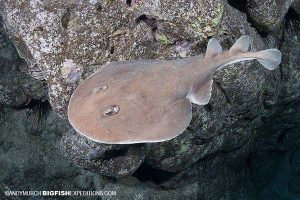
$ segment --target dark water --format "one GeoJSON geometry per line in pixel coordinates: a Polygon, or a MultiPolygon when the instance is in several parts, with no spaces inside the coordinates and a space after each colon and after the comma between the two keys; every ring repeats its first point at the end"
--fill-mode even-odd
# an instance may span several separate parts
{"type": "Polygon", "coordinates": [[[300,104],[298,102],[273,119],[270,119],[269,125],[263,128],[262,131],[263,136],[256,141],[257,151],[252,153],[249,157],[250,174],[250,178],[258,192],[259,199],[282,199],[293,200],[300,199],[300,104]]]}

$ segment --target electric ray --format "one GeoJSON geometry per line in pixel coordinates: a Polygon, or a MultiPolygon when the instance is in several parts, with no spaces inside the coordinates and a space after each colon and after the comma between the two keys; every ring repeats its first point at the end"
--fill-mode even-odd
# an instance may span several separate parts
{"type": "Polygon", "coordinates": [[[281,52],[276,49],[271,49],[255,52],[248,52],[249,44],[249,38],[243,35],[229,50],[222,52],[222,48],[219,42],[214,38],[209,40],[205,57],[201,56],[196,56],[184,59],[170,60],[140,60],[113,62],[104,66],[81,83],[76,89],[71,97],[68,108],[68,117],[70,122],[77,132],[97,142],[112,144],[121,144],[140,143],[159,142],[171,139],[177,136],[185,130],[191,121],[192,115],[191,103],[200,105],[204,105],[209,102],[211,95],[214,71],[221,67],[234,63],[246,60],[257,59],[266,69],[273,70],[281,63],[281,52]]]}

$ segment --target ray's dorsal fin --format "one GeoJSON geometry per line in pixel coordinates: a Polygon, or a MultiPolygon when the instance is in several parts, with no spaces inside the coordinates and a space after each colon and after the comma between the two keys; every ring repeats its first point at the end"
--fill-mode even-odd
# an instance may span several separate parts
{"type": "Polygon", "coordinates": [[[249,50],[250,42],[249,36],[244,36],[246,35],[242,36],[234,43],[234,45],[230,48],[229,52],[232,53],[239,53],[243,52],[243,53],[248,51],[249,50]]]}
{"type": "Polygon", "coordinates": [[[195,92],[191,92],[188,96],[188,97],[192,103],[199,105],[204,105],[208,104],[209,101],[211,97],[212,89],[213,79],[211,79],[204,84],[198,89],[195,92]]]}
{"type": "Polygon", "coordinates": [[[214,57],[222,53],[222,48],[218,40],[214,38],[213,38],[209,40],[207,47],[206,56],[205,54],[205,59],[209,59],[214,57]]]}

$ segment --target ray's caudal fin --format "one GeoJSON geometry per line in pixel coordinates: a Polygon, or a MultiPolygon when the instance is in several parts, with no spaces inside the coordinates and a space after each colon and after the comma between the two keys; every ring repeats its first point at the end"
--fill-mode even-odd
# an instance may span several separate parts
{"type": "Polygon", "coordinates": [[[230,51],[222,53],[222,48],[220,44],[217,40],[213,38],[209,40],[206,54],[205,59],[213,59],[219,55],[223,57],[223,63],[219,63],[221,64],[214,66],[217,68],[223,67],[227,65],[247,60],[251,60],[255,59],[266,68],[269,70],[274,70],[281,62],[282,56],[281,52],[277,49],[269,49],[256,52],[250,52],[248,51],[250,43],[249,37],[247,36],[241,36],[235,43],[229,50],[230,51]]]}

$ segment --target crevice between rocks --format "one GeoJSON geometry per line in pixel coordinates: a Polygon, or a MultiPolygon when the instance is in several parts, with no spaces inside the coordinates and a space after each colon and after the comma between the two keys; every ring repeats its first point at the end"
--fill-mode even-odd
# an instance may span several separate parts
{"type": "Polygon", "coordinates": [[[132,0],[126,0],[126,4],[130,7],[132,6],[132,0]]]}
{"type": "Polygon", "coordinates": [[[246,9],[247,1],[243,0],[228,0],[228,4],[233,7],[242,12],[246,13],[246,9]]]}
{"type": "Polygon", "coordinates": [[[51,109],[51,106],[49,102],[47,101],[31,100],[27,106],[28,110],[26,116],[27,114],[28,127],[27,125],[28,131],[31,135],[36,136],[40,135],[45,129],[46,120],[51,109]]]}
{"type": "Polygon", "coordinates": [[[117,149],[105,151],[102,157],[103,160],[108,160],[123,156],[125,156],[128,152],[128,148],[124,148],[120,149],[117,149]]]}
{"type": "Polygon", "coordinates": [[[216,85],[223,94],[226,101],[226,103],[230,104],[231,103],[226,92],[219,82],[215,81],[214,81],[216,85]]]}
{"type": "Polygon", "coordinates": [[[240,11],[241,12],[245,13],[247,18],[247,22],[255,29],[260,36],[264,38],[267,37],[270,32],[256,25],[258,24],[253,20],[252,20],[247,11],[247,1],[245,0],[227,0],[228,4],[232,7],[240,11]]]}
{"type": "MultiPolygon", "coordinates": [[[[300,38],[300,34],[299,32],[300,28],[300,15],[292,8],[290,8],[285,16],[284,21],[285,19],[284,26],[284,30],[291,29],[293,29],[288,31],[292,31],[299,34],[296,35],[298,35],[300,38]]],[[[279,69],[280,73],[280,80],[284,81],[288,78],[286,77],[285,76],[282,68],[280,65],[279,69]]],[[[282,49],[283,44],[285,41],[285,31],[283,31],[282,37],[280,41],[279,42],[279,49],[282,49]]]]}
{"type": "Polygon", "coordinates": [[[147,181],[153,182],[153,183],[158,185],[169,180],[174,177],[179,173],[175,172],[170,172],[163,170],[154,168],[149,165],[145,163],[144,163],[134,172],[133,176],[140,180],[142,182],[149,182],[147,181]]]}

